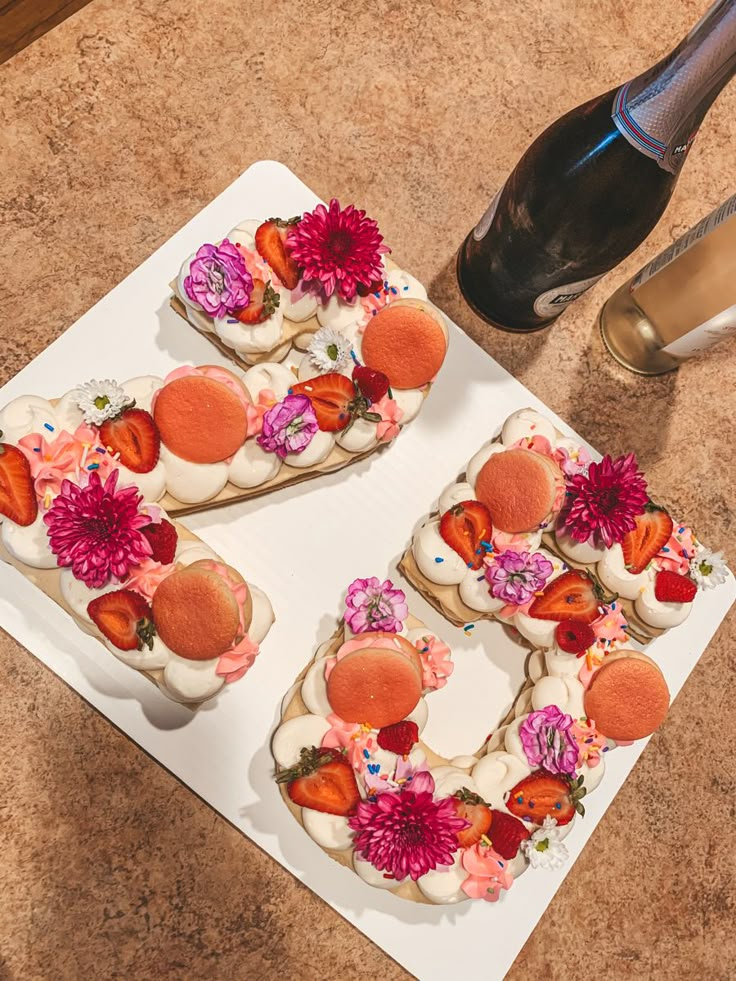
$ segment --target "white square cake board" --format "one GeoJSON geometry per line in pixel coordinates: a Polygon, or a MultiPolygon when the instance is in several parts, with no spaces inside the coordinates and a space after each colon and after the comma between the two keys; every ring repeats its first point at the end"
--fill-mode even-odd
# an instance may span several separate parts
{"type": "MultiPolygon", "coordinates": [[[[316,648],[334,630],[347,585],[356,577],[389,575],[406,590],[410,609],[449,642],[457,668],[446,688],[429,696],[430,720],[424,738],[446,756],[473,752],[508,709],[523,679],[524,651],[508,640],[499,624],[483,623],[467,634],[444,621],[397,573],[396,564],[418,523],[480,445],[494,435],[509,412],[530,405],[548,414],[562,431],[571,429],[452,324],[448,359],[421,414],[389,449],[351,468],[248,502],[187,517],[183,522],[270,596],[278,618],[251,673],[195,713],[166,699],[146,678],[119,662],[17,572],[0,562],[0,625],[169,770],[401,964],[421,979],[453,977],[461,951],[463,976],[493,981],[504,976],[643,750],[645,740],[607,755],[604,782],[586,801],[586,813],[566,840],[572,859],[560,872],[528,871],[498,903],[468,902],[451,908],[412,904],[364,884],[356,875],[333,862],[294,822],[274,784],[269,744],[283,697],[316,648]]],[[[184,259],[203,242],[219,239],[242,218],[297,214],[313,207],[319,199],[281,163],[258,161],[0,391],[0,405],[23,393],[53,398],[90,377],[124,379],[141,374],[164,374],[182,363],[228,363],[216,349],[169,308],[169,285],[184,259]]],[[[732,575],[723,587],[699,594],[687,622],[647,649],[663,670],[674,698],[736,596],[736,584],[732,575]]]]}

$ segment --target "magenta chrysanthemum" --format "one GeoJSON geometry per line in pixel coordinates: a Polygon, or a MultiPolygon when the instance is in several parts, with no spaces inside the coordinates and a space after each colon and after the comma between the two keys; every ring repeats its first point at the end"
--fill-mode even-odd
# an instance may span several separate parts
{"type": "Polygon", "coordinates": [[[124,579],[132,568],[151,555],[151,546],[140,529],[151,522],[151,516],[138,512],[143,499],[135,485],[117,490],[119,471],[115,470],[109,476],[104,485],[96,471],[91,472],[87,486],[80,487],[68,480],[63,480],[60,492],[44,517],[51,550],[57,557],[59,567],[70,567],[74,576],[91,588],[100,588],[113,579],[124,579]]]}
{"type": "Polygon", "coordinates": [[[344,619],[352,632],[357,634],[367,631],[382,631],[395,633],[400,631],[408,614],[405,593],[399,589],[388,579],[381,583],[376,576],[364,579],[356,579],[348,589],[344,619]]]}
{"type": "Polygon", "coordinates": [[[383,276],[382,255],[390,251],[383,243],[377,223],[352,205],[342,209],[336,199],[332,199],[328,208],[321,204],[312,212],[305,213],[301,220],[288,232],[287,247],[290,255],[303,269],[302,278],[309,287],[321,290],[327,298],[336,292],[348,302],[354,299],[359,285],[367,287],[383,276]]]}
{"type": "Polygon", "coordinates": [[[634,529],[636,516],[643,513],[648,500],[646,479],[640,471],[635,455],[631,453],[613,460],[608,454],[598,463],[591,463],[587,473],[580,473],[567,478],[567,499],[561,515],[561,522],[569,536],[582,543],[591,539],[608,547],[622,540],[627,532],[634,529]]]}
{"type": "Polygon", "coordinates": [[[354,842],[357,853],[376,868],[401,881],[410,876],[414,881],[437,867],[452,865],[458,846],[457,833],[468,826],[468,821],[457,816],[453,798],[448,797],[436,802],[433,797],[434,781],[428,772],[421,772],[413,778],[410,789],[405,789],[398,793],[381,793],[374,802],[364,801],[358,804],[357,812],[348,822],[354,833],[354,842]]]}

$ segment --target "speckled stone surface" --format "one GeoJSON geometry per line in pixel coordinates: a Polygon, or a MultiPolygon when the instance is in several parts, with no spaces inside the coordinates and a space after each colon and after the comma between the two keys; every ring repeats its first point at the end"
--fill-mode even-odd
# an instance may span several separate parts
{"type": "MultiPolygon", "coordinates": [[[[599,448],[637,451],[656,494],[690,519],[703,539],[736,555],[736,444],[732,437],[736,392],[736,340],[658,380],[639,380],[604,357],[594,324],[599,304],[628,274],[732,192],[736,89],[726,91],[707,118],[665,218],[642,249],[600,283],[549,332],[523,338],[489,331],[461,303],[453,274],[453,252],[530,139],[561,112],[653,63],[697,20],[704,2],[521,0],[386,0],[360,5],[351,0],[94,0],[89,6],[0,68],[0,311],[0,380],[7,380],[256,159],[279,158],[320,194],[355,200],[380,219],[387,241],[443,308],[496,358],[599,448]]],[[[0,636],[0,979],[77,978],[395,979],[406,973],[161,768],[8,637],[0,636]]],[[[729,616],[511,971],[512,979],[678,979],[695,975],[721,981],[733,977],[735,876],[733,836],[736,767],[730,741],[736,718],[736,616],[729,616]]]]}

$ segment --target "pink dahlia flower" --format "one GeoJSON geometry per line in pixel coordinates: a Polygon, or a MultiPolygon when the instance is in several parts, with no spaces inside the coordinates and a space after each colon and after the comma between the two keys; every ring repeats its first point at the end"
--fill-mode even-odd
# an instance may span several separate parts
{"type": "Polygon", "coordinates": [[[80,487],[68,480],[63,480],[60,492],[44,517],[51,551],[56,555],[59,567],[70,567],[74,576],[91,588],[100,588],[113,579],[123,580],[131,569],[139,565],[151,555],[151,546],[139,529],[151,523],[150,515],[138,512],[143,499],[136,486],[132,486],[117,490],[119,471],[115,469],[103,484],[96,470],[91,472],[86,487],[80,487]]]}
{"type": "Polygon", "coordinates": [[[599,463],[591,462],[587,474],[579,473],[567,479],[567,499],[561,517],[565,530],[575,540],[585,542],[592,538],[610,548],[615,543],[621,542],[627,532],[634,529],[636,516],[643,513],[648,500],[646,479],[640,471],[635,455],[631,453],[613,460],[608,454],[599,463]]]}
{"type": "Polygon", "coordinates": [[[420,772],[413,779],[410,788],[397,793],[381,793],[374,802],[366,801],[359,802],[356,814],[349,819],[349,825],[354,832],[354,843],[358,854],[378,870],[383,871],[400,882],[409,876],[414,880],[439,867],[452,865],[458,846],[457,833],[468,826],[468,821],[457,816],[453,799],[449,797],[434,801],[434,781],[428,772],[420,772]]]}
{"type": "Polygon", "coordinates": [[[571,731],[574,724],[573,718],[561,712],[557,706],[551,705],[541,710],[530,713],[519,727],[519,735],[529,764],[534,768],[542,766],[548,773],[559,775],[574,775],[579,757],[578,745],[571,731]]]}
{"type": "Polygon", "coordinates": [[[320,204],[311,212],[305,213],[301,220],[288,233],[287,248],[290,255],[303,269],[303,278],[312,288],[321,290],[327,298],[336,293],[348,302],[354,299],[359,285],[367,287],[383,276],[382,255],[390,251],[383,243],[377,223],[352,205],[342,209],[336,199],[332,199],[328,208],[320,204]]]}
{"type": "Polygon", "coordinates": [[[369,631],[381,631],[396,633],[402,629],[404,621],[408,615],[405,593],[401,590],[394,587],[393,583],[388,579],[381,583],[376,576],[365,579],[356,579],[349,587],[346,599],[345,621],[352,632],[357,634],[369,631]]]}
{"type": "Polygon", "coordinates": [[[228,239],[224,239],[219,247],[211,244],[205,244],[200,247],[190,265],[190,272],[184,281],[184,289],[190,300],[197,304],[208,314],[214,318],[222,318],[228,314],[248,306],[253,287],[253,280],[238,249],[228,239]]]}

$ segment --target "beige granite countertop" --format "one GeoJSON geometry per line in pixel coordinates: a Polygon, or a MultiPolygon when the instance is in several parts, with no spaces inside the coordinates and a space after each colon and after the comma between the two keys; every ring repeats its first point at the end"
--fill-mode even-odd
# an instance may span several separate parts
{"type": "MultiPolygon", "coordinates": [[[[0,68],[0,353],[0,381],[6,381],[258,158],[280,159],[321,195],[354,200],[378,217],[388,242],[441,306],[496,358],[600,449],[636,450],[656,493],[691,520],[704,540],[736,556],[735,340],[659,380],[640,380],[604,357],[594,324],[600,302],[638,265],[733,192],[736,89],[727,90],[707,118],[664,219],[642,249],[602,281],[550,331],[524,338],[485,329],[459,298],[453,274],[453,252],[531,138],[558,114],[656,61],[704,11],[706,0],[639,1],[405,0],[97,0],[0,68]]],[[[0,637],[0,979],[278,979],[401,978],[401,969],[159,766],[5,634],[0,637]]],[[[513,967],[511,979],[732,979],[736,957],[733,823],[736,770],[730,740],[736,717],[736,616],[729,616],[513,967]]]]}

